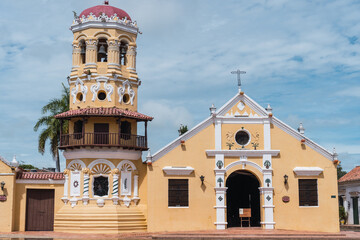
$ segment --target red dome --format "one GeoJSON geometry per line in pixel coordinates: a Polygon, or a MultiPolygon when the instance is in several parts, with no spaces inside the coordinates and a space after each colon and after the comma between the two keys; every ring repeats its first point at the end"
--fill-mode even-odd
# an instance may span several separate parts
{"type": "Polygon", "coordinates": [[[119,18],[122,19],[126,17],[127,19],[131,21],[131,19],[129,15],[123,10],[112,6],[106,5],[98,5],[93,7],[83,10],[85,11],[82,11],[79,17],[82,17],[84,14],[86,17],[92,13],[98,17],[102,14],[100,13],[104,13],[109,17],[113,16],[116,13],[119,18]]]}

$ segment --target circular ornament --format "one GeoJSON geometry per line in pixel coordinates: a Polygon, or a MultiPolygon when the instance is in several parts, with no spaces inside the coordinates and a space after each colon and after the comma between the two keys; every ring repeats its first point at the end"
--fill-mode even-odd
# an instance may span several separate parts
{"type": "Polygon", "coordinates": [[[79,182],[78,181],[74,181],[73,184],[73,185],[75,188],[79,186],[79,182]]]}

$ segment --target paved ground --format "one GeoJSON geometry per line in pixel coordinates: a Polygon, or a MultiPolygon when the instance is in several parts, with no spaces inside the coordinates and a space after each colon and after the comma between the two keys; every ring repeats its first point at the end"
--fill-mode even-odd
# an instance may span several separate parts
{"type": "Polygon", "coordinates": [[[65,239],[160,239],[175,239],[196,240],[205,239],[203,240],[224,239],[297,239],[301,240],[308,239],[348,239],[346,240],[355,239],[360,240],[360,232],[348,231],[343,231],[339,233],[332,233],[306,232],[282,230],[265,230],[258,228],[232,228],[225,230],[196,231],[182,232],[164,232],[142,233],[130,233],[114,235],[106,234],[72,234],[66,233],[44,232],[24,232],[4,233],[0,233],[0,240],[15,239],[22,239],[26,240],[37,239],[58,239],[56,240],[65,239]]]}

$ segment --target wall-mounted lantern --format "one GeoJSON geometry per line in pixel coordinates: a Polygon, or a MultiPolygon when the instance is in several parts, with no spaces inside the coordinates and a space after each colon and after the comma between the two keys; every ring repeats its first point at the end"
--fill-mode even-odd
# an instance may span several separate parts
{"type": "Polygon", "coordinates": [[[288,177],[285,173],[284,178],[284,184],[286,185],[288,182],[288,177]]]}
{"type": "Polygon", "coordinates": [[[5,182],[3,180],[1,183],[1,190],[3,191],[4,190],[5,182]]]}
{"type": "Polygon", "coordinates": [[[200,178],[200,179],[202,183],[202,186],[204,184],[204,180],[205,176],[201,175],[200,178]]]}

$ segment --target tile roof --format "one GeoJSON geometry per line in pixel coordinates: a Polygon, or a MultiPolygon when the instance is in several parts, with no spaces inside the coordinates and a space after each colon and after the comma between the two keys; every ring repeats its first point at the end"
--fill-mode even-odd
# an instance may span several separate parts
{"type": "Polygon", "coordinates": [[[360,180],[360,166],[356,166],[356,167],[339,179],[339,182],[346,182],[360,180]]]}
{"type": "Polygon", "coordinates": [[[20,172],[18,173],[17,174],[16,179],[26,179],[45,180],[52,179],[55,180],[63,180],[64,178],[64,174],[60,172],[20,172]]]}
{"type": "Polygon", "coordinates": [[[109,108],[101,107],[99,108],[86,108],[70,110],[66,112],[56,115],[55,118],[67,118],[89,116],[100,116],[125,117],[137,119],[142,120],[150,121],[154,118],[140,113],[128,110],[113,107],[109,108]]]}

